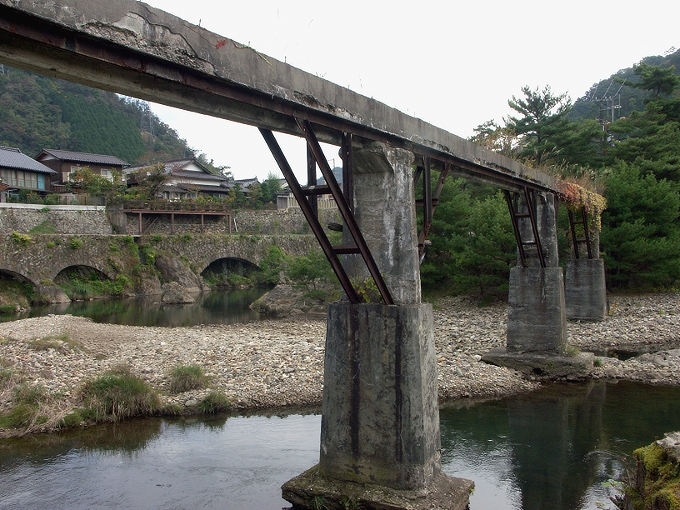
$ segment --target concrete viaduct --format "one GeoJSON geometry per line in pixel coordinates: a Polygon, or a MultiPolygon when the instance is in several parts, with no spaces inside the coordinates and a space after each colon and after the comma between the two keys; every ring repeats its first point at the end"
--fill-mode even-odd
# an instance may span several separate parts
{"type": "Polygon", "coordinates": [[[595,249],[592,258],[575,260],[567,273],[566,295],[562,270],[557,264],[555,202],[560,186],[554,178],[497,154],[482,149],[446,131],[366,97],[261,54],[255,50],[135,0],[49,0],[0,0],[0,61],[10,65],[155,102],[258,127],[342,285],[346,299],[329,306],[325,361],[320,464],[283,485],[283,497],[301,508],[313,508],[315,498],[322,497],[328,508],[344,508],[347,501],[360,508],[464,509],[468,504],[473,482],[443,475],[441,466],[432,309],[420,299],[419,261],[443,179],[455,175],[490,183],[506,190],[518,242],[518,265],[511,271],[507,356],[562,356],[566,349],[567,295],[594,304],[594,319],[604,314],[604,271],[595,249]],[[275,131],[304,137],[308,148],[308,186],[300,185],[276,140],[275,131]],[[343,221],[343,243],[334,247],[317,219],[316,196],[333,194],[343,221]],[[339,146],[343,164],[342,184],[333,177],[319,141],[339,146]],[[371,278],[382,296],[382,303],[362,303],[355,286],[371,278]],[[416,205],[414,189],[422,181],[424,200],[416,205]],[[326,187],[315,186],[317,169],[325,176],[326,187]],[[417,223],[416,206],[423,206],[423,224],[417,223]],[[440,180],[432,185],[430,170],[438,170],[440,180]]]}
{"type": "Polygon", "coordinates": [[[287,254],[297,256],[304,255],[317,244],[312,235],[219,235],[203,234],[197,235],[153,236],[91,235],[41,235],[5,236],[0,243],[0,271],[28,280],[37,287],[55,279],[63,270],[76,266],[83,266],[95,269],[114,281],[119,274],[131,274],[135,265],[140,263],[139,246],[146,246],[158,253],[167,253],[185,260],[194,273],[200,275],[211,263],[224,259],[238,260],[257,266],[268,253],[272,245],[279,246],[287,254]]]}

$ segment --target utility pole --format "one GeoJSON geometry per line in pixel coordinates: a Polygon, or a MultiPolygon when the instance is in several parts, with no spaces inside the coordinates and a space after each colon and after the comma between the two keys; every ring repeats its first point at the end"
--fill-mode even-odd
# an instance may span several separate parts
{"type": "Polygon", "coordinates": [[[608,135],[609,127],[617,118],[617,111],[620,116],[621,102],[620,92],[625,84],[626,80],[622,82],[616,93],[610,94],[610,90],[615,83],[612,79],[604,94],[598,97],[595,94],[592,100],[599,106],[599,116],[598,120],[602,128],[603,133],[602,140],[599,151],[601,156],[605,154],[605,146],[611,142],[611,136],[608,135]]]}
{"type": "Polygon", "coordinates": [[[154,128],[153,115],[151,111],[148,103],[145,102],[140,105],[142,110],[140,126],[140,130],[149,132],[153,137],[154,133],[154,128]]]}

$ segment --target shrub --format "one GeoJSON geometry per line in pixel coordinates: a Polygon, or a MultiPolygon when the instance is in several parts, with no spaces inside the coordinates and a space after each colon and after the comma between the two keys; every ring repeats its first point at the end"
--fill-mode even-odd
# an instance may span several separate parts
{"type": "MultiPolygon", "coordinates": [[[[43,423],[48,419],[39,413],[41,405],[47,398],[44,388],[40,385],[34,385],[20,384],[14,390],[13,401],[14,405],[10,411],[4,414],[0,415],[0,427],[11,428],[27,428],[36,423],[43,423]]],[[[11,379],[11,374],[9,374],[8,382],[11,379]]]]}
{"type": "Polygon", "coordinates": [[[213,414],[226,411],[230,408],[230,403],[226,396],[219,392],[213,391],[200,401],[197,407],[198,411],[203,414],[213,414]]]}
{"type": "Polygon", "coordinates": [[[79,238],[75,237],[72,237],[69,243],[70,248],[75,250],[81,248],[83,245],[83,240],[79,238]]]}
{"type": "Polygon", "coordinates": [[[195,365],[190,365],[186,366],[178,366],[172,369],[170,376],[170,393],[180,393],[195,389],[202,389],[206,387],[207,382],[207,378],[204,373],[202,367],[195,365]]]}
{"type": "Polygon", "coordinates": [[[0,366],[0,391],[9,387],[11,383],[13,374],[11,370],[0,366]]]}
{"type": "Polygon", "coordinates": [[[84,384],[81,392],[84,404],[89,416],[97,421],[104,420],[116,420],[139,416],[152,414],[160,408],[160,400],[158,396],[148,384],[140,378],[132,374],[128,367],[118,367],[84,384]]]}
{"type": "Polygon", "coordinates": [[[32,239],[30,235],[21,233],[15,231],[11,233],[11,237],[14,241],[23,246],[25,246],[29,244],[32,239]]]}
{"type": "Polygon", "coordinates": [[[81,345],[76,341],[70,339],[66,333],[58,336],[50,336],[33,339],[29,343],[30,348],[37,351],[45,351],[51,348],[57,351],[63,352],[66,348],[79,349],[81,345]]]}
{"type": "Polygon", "coordinates": [[[228,274],[226,279],[228,284],[235,287],[244,286],[248,286],[252,285],[252,281],[247,277],[234,273],[228,274]]]}
{"type": "Polygon", "coordinates": [[[62,427],[74,427],[79,425],[86,420],[81,409],[76,408],[70,413],[62,418],[60,425],[62,427]]]}

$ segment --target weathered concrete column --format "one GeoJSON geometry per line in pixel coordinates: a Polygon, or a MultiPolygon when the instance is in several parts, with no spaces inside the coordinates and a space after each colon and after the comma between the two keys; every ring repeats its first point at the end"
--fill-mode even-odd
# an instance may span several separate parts
{"type": "MultiPolygon", "coordinates": [[[[562,270],[558,265],[558,251],[554,195],[547,193],[536,193],[536,215],[537,227],[546,263],[545,269],[541,267],[535,249],[527,249],[527,268],[520,264],[511,269],[510,276],[507,345],[507,352],[536,352],[550,354],[564,354],[566,346],[566,309],[563,276],[562,270]]],[[[529,225],[523,225],[522,239],[534,239],[529,225]]]]}
{"type": "MultiPolygon", "coordinates": [[[[566,307],[563,273],[559,266],[554,197],[551,193],[536,193],[536,214],[538,235],[541,241],[546,267],[541,267],[535,248],[526,248],[527,262],[526,268],[520,263],[510,271],[509,301],[506,350],[498,349],[485,354],[482,359],[489,363],[510,367],[528,374],[552,378],[576,376],[592,364],[593,354],[580,354],[576,356],[567,356],[566,307]]],[[[521,235],[525,241],[534,239],[529,225],[524,225],[521,235]]]]}
{"type": "Polygon", "coordinates": [[[380,304],[351,305],[347,303],[333,303],[329,311],[325,365],[320,467],[322,475],[336,479],[382,485],[397,489],[419,489],[431,485],[441,470],[439,418],[437,396],[437,373],[432,324],[432,308],[428,305],[385,306],[380,304]]]}
{"type": "MultiPolygon", "coordinates": [[[[408,151],[389,147],[378,143],[354,150],[354,196],[355,216],[378,267],[395,302],[399,305],[421,303],[420,271],[417,247],[417,230],[412,171],[413,154],[408,151]]],[[[367,268],[358,255],[352,255],[345,258],[345,268],[352,277],[364,279],[370,277],[367,268]]]]}
{"type": "MultiPolygon", "coordinates": [[[[284,499],[307,509],[321,497],[326,508],[345,508],[343,501],[369,509],[417,509],[434,508],[463,510],[468,504],[473,482],[449,477],[441,473],[441,464],[436,363],[431,305],[421,303],[415,211],[411,165],[413,154],[403,150],[374,144],[354,150],[354,211],[359,225],[396,304],[353,304],[343,301],[330,304],[326,340],[320,464],[282,486],[284,499]]],[[[365,281],[369,275],[362,261],[348,255],[344,265],[351,278],[365,281]]]]}
{"type": "Polygon", "coordinates": [[[604,261],[599,258],[599,232],[595,231],[590,234],[592,259],[587,258],[587,252],[580,250],[578,258],[571,259],[567,262],[565,270],[565,290],[567,319],[601,321],[606,318],[608,309],[607,302],[605,271],[604,261]]]}

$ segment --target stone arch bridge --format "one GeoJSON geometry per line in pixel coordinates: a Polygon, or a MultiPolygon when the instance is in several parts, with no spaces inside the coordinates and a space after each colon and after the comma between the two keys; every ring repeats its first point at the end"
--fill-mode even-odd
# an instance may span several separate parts
{"type": "Polygon", "coordinates": [[[193,272],[199,275],[212,263],[221,259],[235,259],[258,266],[273,246],[279,246],[286,254],[297,256],[306,254],[309,249],[318,245],[312,235],[246,235],[192,234],[160,236],[74,235],[36,235],[14,234],[5,236],[0,245],[0,272],[24,279],[37,286],[52,282],[60,272],[70,267],[83,266],[95,269],[113,280],[120,275],[131,274],[145,253],[168,254],[179,258],[190,266],[193,272]]]}

